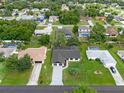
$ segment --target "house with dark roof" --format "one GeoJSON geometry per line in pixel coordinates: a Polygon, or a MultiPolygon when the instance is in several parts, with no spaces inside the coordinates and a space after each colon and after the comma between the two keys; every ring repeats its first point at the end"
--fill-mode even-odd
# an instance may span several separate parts
{"type": "Polygon", "coordinates": [[[89,37],[90,35],[91,30],[90,27],[86,26],[80,26],[78,29],[79,38],[84,37],[89,37]]]}
{"type": "Polygon", "coordinates": [[[69,46],[71,47],[67,46],[69,47],[59,47],[53,48],[52,59],[52,65],[55,66],[62,66],[63,67],[68,66],[68,62],[76,62],[80,61],[80,51],[78,47],[74,46],[69,46]]]}
{"type": "Polygon", "coordinates": [[[68,28],[61,28],[63,29],[58,28],[58,32],[63,32],[66,39],[68,39],[72,37],[72,29],[68,28]]]}
{"type": "Polygon", "coordinates": [[[67,28],[65,28],[64,30],[63,28],[64,34],[66,39],[68,39],[72,37],[72,33],[71,29],[67,28]]]}

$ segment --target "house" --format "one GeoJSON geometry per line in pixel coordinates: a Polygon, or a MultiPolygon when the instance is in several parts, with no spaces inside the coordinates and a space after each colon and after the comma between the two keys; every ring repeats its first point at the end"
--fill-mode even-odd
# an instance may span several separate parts
{"type": "Polygon", "coordinates": [[[61,11],[69,11],[69,7],[65,4],[62,4],[61,11]]]}
{"type": "Polygon", "coordinates": [[[79,38],[84,37],[89,37],[90,35],[91,30],[90,27],[86,26],[80,26],[78,29],[79,38]]]}
{"type": "Polygon", "coordinates": [[[116,66],[117,61],[116,63],[116,61],[111,55],[108,51],[109,50],[87,50],[86,53],[88,59],[90,60],[91,59],[95,60],[96,59],[100,59],[100,60],[103,64],[105,67],[116,66]]]}
{"type": "Polygon", "coordinates": [[[105,20],[106,22],[106,17],[104,16],[97,16],[96,19],[104,22],[105,20]]]}
{"type": "Polygon", "coordinates": [[[99,50],[99,47],[94,46],[90,46],[89,45],[88,50],[99,50]]]}
{"type": "Polygon", "coordinates": [[[65,28],[61,29],[63,28],[58,28],[58,32],[63,32],[66,39],[68,39],[72,37],[72,32],[70,28],[65,28]]]}
{"type": "Polygon", "coordinates": [[[118,16],[114,16],[114,20],[117,21],[122,22],[120,23],[124,24],[124,17],[118,16]]]}
{"type": "Polygon", "coordinates": [[[119,50],[118,52],[117,50],[117,54],[124,62],[124,50],[119,50]]]}
{"type": "Polygon", "coordinates": [[[64,30],[63,28],[64,34],[66,39],[68,39],[72,37],[72,33],[71,29],[67,28],[65,28],[64,30]]]}
{"type": "Polygon", "coordinates": [[[76,62],[80,61],[80,49],[79,51],[78,47],[74,46],[70,46],[66,47],[59,47],[53,48],[52,59],[52,65],[55,66],[62,66],[63,67],[68,66],[68,62],[70,61],[71,62],[76,62]]]}
{"type": "Polygon", "coordinates": [[[49,22],[51,22],[51,23],[55,22],[59,20],[59,17],[57,16],[50,16],[49,18],[49,22]]]}
{"type": "Polygon", "coordinates": [[[3,20],[9,20],[10,21],[16,19],[14,17],[10,16],[8,17],[3,17],[3,20]]]}
{"type": "Polygon", "coordinates": [[[34,16],[30,15],[22,15],[21,17],[20,15],[18,19],[21,20],[33,20],[34,18],[34,16]]]}
{"type": "Polygon", "coordinates": [[[108,27],[105,35],[108,36],[112,37],[116,37],[120,34],[114,29],[116,28],[110,27],[108,27]]]}
{"type": "Polygon", "coordinates": [[[29,48],[25,50],[19,51],[18,56],[18,58],[24,57],[26,54],[30,56],[32,60],[33,65],[34,64],[37,63],[44,63],[44,61],[46,57],[47,48],[46,47],[43,47],[39,48],[29,48]]]}
{"type": "Polygon", "coordinates": [[[12,55],[16,52],[16,48],[0,48],[0,54],[3,54],[4,57],[8,57],[12,55]]]}
{"type": "Polygon", "coordinates": [[[52,27],[50,26],[47,27],[41,30],[37,30],[37,28],[34,33],[37,37],[38,36],[44,34],[50,35],[52,31],[52,27]]]}
{"type": "Polygon", "coordinates": [[[124,21],[124,18],[119,16],[114,16],[114,20],[119,21],[124,21]]]}

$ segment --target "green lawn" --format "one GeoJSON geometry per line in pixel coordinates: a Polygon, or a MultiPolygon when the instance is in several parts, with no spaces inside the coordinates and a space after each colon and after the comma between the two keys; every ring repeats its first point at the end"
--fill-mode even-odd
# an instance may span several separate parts
{"type": "Polygon", "coordinates": [[[80,25],[88,25],[88,22],[86,21],[81,21],[77,24],[80,25]]]}
{"type": "Polygon", "coordinates": [[[42,85],[49,85],[51,83],[52,77],[52,69],[51,56],[51,50],[48,50],[47,53],[47,57],[45,61],[45,62],[42,67],[40,76],[39,80],[39,84],[42,85]]]}
{"type": "Polygon", "coordinates": [[[123,45],[119,47],[120,46],[116,45],[111,49],[109,51],[113,57],[114,57],[117,62],[117,68],[121,75],[124,80],[124,63],[119,57],[117,54],[117,51],[120,50],[124,50],[124,46],[123,45]]]}
{"type": "Polygon", "coordinates": [[[31,69],[29,70],[28,70],[24,72],[15,72],[17,71],[13,72],[4,72],[4,75],[2,79],[2,83],[0,85],[26,85],[29,79],[31,73],[31,69]]]}
{"type": "Polygon", "coordinates": [[[42,30],[47,27],[45,26],[37,26],[36,29],[38,30],[42,30]]]}
{"type": "Polygon", "coordinates": [[[115,83],[111,75],[108,70],[108,69],[105,68],[101,63],[102,62],[94,61],[88,61],[87,56],[86,58],[86,53],[87,45],[85,44],[86,45],[82,45],[81,48],[81,53],[82,61],[79,63],[70,63],[68,68],[64,70],[63,75],[63,80],[65,85],[79,85],[83,83],[89,84],[92,85],[114,85],[115,83]],[[76,73],[75,75],[71,74],[70,75],[70,70],[72,70],[72,69],[77,72],[76,73]],[[95,71],[99,71],[103,74],[98,75],[94,73],[95,71]]]}

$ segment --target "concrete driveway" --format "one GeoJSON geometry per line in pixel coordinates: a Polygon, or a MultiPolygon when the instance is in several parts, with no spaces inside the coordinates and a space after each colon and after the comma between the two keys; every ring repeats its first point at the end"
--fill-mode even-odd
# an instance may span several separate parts
{"type": "Polygon", "coordinates": [[[116,67],[114,67],[116,72],[117,73],[112,73],[111,69],[109,68],[108,68],[111,74],[114,79],[117,86],[124,86],[124,81],[121,76],[116,67]]]}
{"type": "Polygon", "coordinates": [[[28,85],[38,85],[38,81],[40,73],[42,67],[42,63],[35,63],[35,64],[32,71],[29,81],[27,84],[28,85]]]}
{"type": "Polygon", "coordinates": [[[62,78],[62,70],[63,72],[62,66],[53,66],[52,81],[50,85],[63,85],[62,78]]]}

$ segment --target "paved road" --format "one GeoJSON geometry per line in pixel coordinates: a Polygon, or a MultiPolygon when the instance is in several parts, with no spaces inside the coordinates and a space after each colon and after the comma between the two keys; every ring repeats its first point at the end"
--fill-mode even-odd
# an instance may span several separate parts
{"type": "Polygon", "coordinates": [[[116,73],[112,73],[111,69],[109,68],[108,68],[111,74],[114,79],[117,86],[124,86],[124,81],[121,76],[117,69],[115,68],[117,67],[114,67],[116,71],[116,73]]]}
{"type": "Polygon", "coordinates": [[[62,78],[62,70],[63,72],[62,66],[54,66],[53,68],[52,81],[50,85],[63,85],[62,78]]]}
{"type": "MultiPolygon", "coordinates": [[[[65,93],[63,92],[68,91],[68,93],[72,93],[72,90],[76,87],[74,86],[14,86],[16,87],[12,86],[14,87],[10,86],[12,87],[8,86],[1,86],[0,89],[0,93],[65,93]]],[[[97,93],[124,93],[124,87],[116,87],[112,86],[114,87],[110,86],[105,86],[107,87],[103,86],[97,86],[93,87],[97,90],[97,93]]]]}
{"type": "Polygon", "coordinates": [[[36,63],[33,68],[29,81],[27,84],[28,85],[38,85],[38,81],[40,73],[42,67],[42,63],[36,63]]]}
{"type": "Polygon", "coordinates": [[[120,87],[112,86],[104,86],[98,87],[99,86],[95,87],[95,88],[97,92],[98,93],[124,93],[124,87],[120,87]]]}

